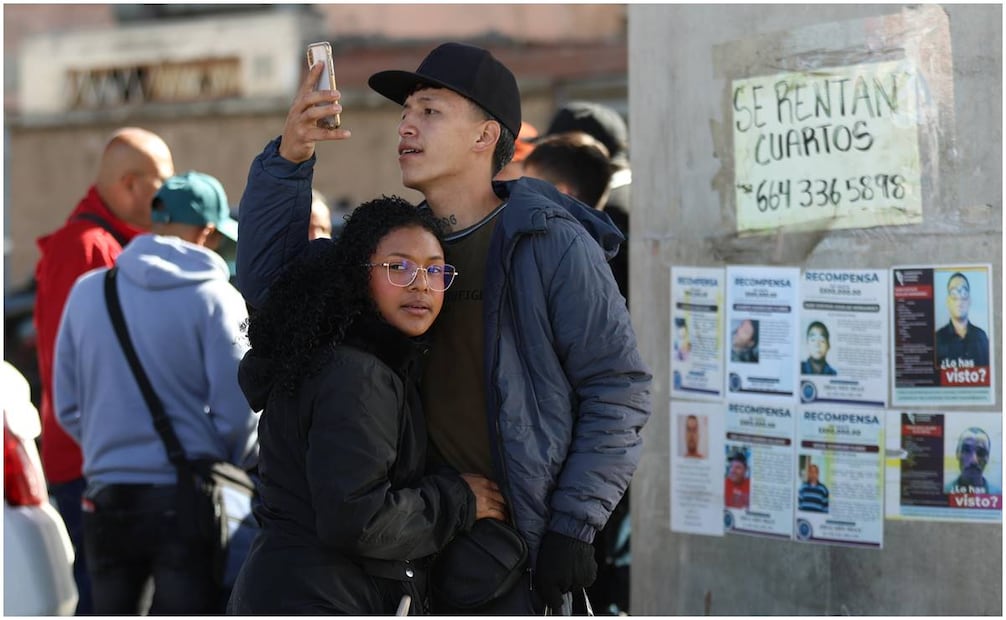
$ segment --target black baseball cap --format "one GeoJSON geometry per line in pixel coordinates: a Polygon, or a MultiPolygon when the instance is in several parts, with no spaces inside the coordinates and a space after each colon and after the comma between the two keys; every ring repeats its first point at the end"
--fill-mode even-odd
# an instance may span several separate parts
{"type": "Polygon", "coordinates": [[[442,44],[429,53],[415,72],[396,70],[381,71],[371,76],[368,81],[371,88],[380,94],[401,105],[418,84],[426,84],[451,90],[475,102],[511,131],[515,137],[519,134],[521,123],[520,94],[515,77],[510,70],[485,49],[466,44],[451,42],[442,44]]]}
{"type": "Polygon", "coordinates": [[[621,116],[615,109],[597,102],[585,101],[571,101],[558,110],[553,117],[545,134],[545,136],[572,131],[582,131],[602,142],[607,148],[612,160],[621,163],[627,163],[628,128],[621,116]]]}

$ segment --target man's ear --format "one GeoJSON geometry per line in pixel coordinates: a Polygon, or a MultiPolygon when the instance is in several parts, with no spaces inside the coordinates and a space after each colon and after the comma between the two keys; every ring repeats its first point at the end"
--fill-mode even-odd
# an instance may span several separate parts
{"type": "Polygon", "coordinates": [[[211,250],[215,249],[215,246],[219,243],[219,239],[215,239],[214,247],[210,247],[210,243],[214,241],[214,233],[216,230],[215,224],[209,223],[199,229],[195,243],[198,245],[206,247],[211,250]]]}
{"type": "Polygon", "coordinates": [[[130,192],[132,191],[136,182],[137,178],[137,174],[131,171],[123,173],[119,180],[120,185],[125,189],[130,192]]]}
{"type": "Polygon", "coordinates": [[[209,250],[218,251],[224,238],[222,234],[211,225],[210,226],[211,230],[206,241],[205,245],[209,250]]]}
{"type": "Polygon", "coordinates": [[[501,130],[499,122],[494,120],[488,120],[482,123],[481,131],[475,144],[475,149],[479,151],[483,151],[487,150],[494,151],[500,136],[501,130]]]}

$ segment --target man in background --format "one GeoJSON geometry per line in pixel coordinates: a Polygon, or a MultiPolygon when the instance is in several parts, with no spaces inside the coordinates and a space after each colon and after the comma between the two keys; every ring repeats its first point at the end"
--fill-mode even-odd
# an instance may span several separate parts
{"type": "Polygon", "coordinates": [[[605,146],[585,132],[568,132],[542,138],[524,161],[524,175],[550,182],[563,192],[598,210],[604,210],[609,190],[612,169],[605,146]]]}
{"type": "Polygon", "coordinates": [[[620,278],[616,276],[620,291],[628,303],[629,298],[628,275],[629,218],[631,202],[631,171],[628,153],[628,127],[621,115],[614,109],[606,105],[589,101],[571,101],[556,111],[544,135],[548,136],[573,131],[581,131],[595,138],[606,147],[612,168],[608,197],[603,209],[625,238],[619,253],[609,261],[615,274],[626,274],[620,278]]]}
{"type": "Polygon", "coordinates": [[[318,190],[312,190],[312,199],[311,212],[308,233],[309,240],[313,240],[319,238],[331,238],[333,226],[331,210],[324,197],[318,190]]]}
{"type": "MultiPolygon", "coordinates": [[[[554,133],[554,121],[550,134],[539,140],[524,162],[524,175],[548,181],[562,192],[579,200],[590,207],[605,212],[623,235],[627,236],[627,217],[616,208],[610,211],[606,208],[614,169],[606,145],[585,130],[569,129],[554,133]]],[[[630,490],[626,490],[607,523],[594,539],[595,556],[598,566],[598,579],[587,591],[589,597],[598,608],[614,614],[628,609],[631,554],[630,490]]],[[[608,264],[620,292],[628,304],[628,278],[627,245],[623,242],[617,254],[609,260],[608,264]]],[[[578,598],[574,598],[574,613],[585,613],[578,598]]],[[[560,110],[559,119],[566,119],[566,115],[560,110]]],[[[597,131],[592,122],[587,122],[587,126],[597,131]]]]}
{"type": "Polygon", "coordinates": [[[41,256],[36,268],[37,291],[34,318],[37,335],[39,369],[42,385],[41,412],[42,420],[41,459],[51,493],[66,524],[75,552],[74,574],[79,593],[78,614],[91,614],[91,600],[86,563],[86,554],[82,543],[81,498],[85,484],[81,471],[81,452],[75,441],[67,435],[57,423],[53,407],[53,352],[59,323],[69,291],[79,276],[93,269],[113,265],[122,248],[134,237],[150,229],[152,200],[164,181],[174,173],[173,159],[168,147],[161,137],[145,129],[127,126],[114,132],[104,147],[95,181],[61,228],[37,240],[41,256]]]}
{"type": "MultiPolygon", "coordinates": [[[[71,290],[58,334],[54,362],[54,402],[59,423],[82,448],[85,479],[83,526],[96,615],[139,615],[146,583],[151,577],[155,587],[149,615],[209,614],[222,612],[220,590],[213,576],[212,541],[187,536],[179,521],[178,475],[113,328],[105,295],[107,269],[99,269],[79,279],[71,290]]],[[[111,284],[118,291],[124,322],[138,358],[188,459],[224,460],[245,469],[257,462],[257,416],[250,408],[238,385],[237,367],[247,348],[240,328],[248,317],[242,297],[230,283],[228,265],[214,250],[221,236],[237,241],[237,223],[230,218],[225,191],[215,178],[194,171],[167,179],[153,203],[153,234],[138,235],[119,256],[111,284]]]]}
{"type": "Polygon", "coordinates": [[[514,153],[513,157],[508,164],[504,165],[500,172],[495,176],[494,180],[499,181],[505,181],[514,180],[524,175],[524,162],[526,158],[532,151],[535,147],[535,140],[538,136],[538,130],[532,125],[526,121],[522,121],[520,127],[519,132],[514,144],[514,153]]]}

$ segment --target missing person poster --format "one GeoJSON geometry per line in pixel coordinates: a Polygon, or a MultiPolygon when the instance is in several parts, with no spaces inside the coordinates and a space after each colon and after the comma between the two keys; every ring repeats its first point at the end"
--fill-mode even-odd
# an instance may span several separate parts
{"type": "Polygon", "coordinates": [[[727,300],[726,326],[728,331],[725,340],[727,376],[726,391],[729,397],[764,399],[787,402],[795,401],[796,393],[797,362],[796,353],[798,301],[800,280],[800,269],[793,267],[728,266],[726,270],[727,300]]]}
{"type": "Polygon", "coordinates": [[[724,408],[722,404],[671,400],[670,407],[671,481],[670,485],[671,531],[716,536],[722,536],[724,532],[722,516],[723,504],[723,475],[725,460],[723,447],[724,437],[724,408]]]}
{"type": "Polygon", "coordinates": [[[884,407],[887,403],[889,361],[888,356],[889,295],[887,270],[804,270],[801,281],[800,346],[801,355],[799,363],[801,402],[884,407]]]}
{"type": "Polygon", "coordinates": [[[723,355],[724,287],[725,273],[722,268],[671,267],[671,334],[672,346],[670,367],[672,376],[671,397],[705,400],[722,398],[723,393],[723,355]]]}
{"type": "Polygon", "coordinates": [[[794,494],[792,482],[795,477],[794,437],[795,424],[793,407],[783,404],[761,404],[754,402],[728,402],[725,422],[726,440],[724,449],[726,461],[724,476],[724,528],[731,533],[786,539],[792,538],[793,526],[794,494]]]}
{"type": "Polygon", "coordinates": [[[891,411],[887,420],[888,452],[886,506],[888,518],[1002,523],[1002,412],[903,412],[891,411]]]}
{"type": "Polygon", "coordinates": [[[892,268],[893,316],[893,406],[945,404],[995,404],[995,376],[994,351],[990,345],[994,340],[991,305],[992,295],[992,266],[987,264],[920,267],[896,267],[892,268]]]}
{"type": "Polygon", "coordinates": [[[797,541],[813,543],[879,548],[883,545],[884,500],[883,489],[884,476],[883,437],[885,422],[884,410],[877,408],[859,408],[819,406],[801,406],[798,411],[797,436],[797,460],[795,534],[797,541]]]}
{"type": "Polygon", "coordinates": [[[782,227],[801,230],[819,230],[912,224],[922,222],[921,173],[918,140],[917,69],[909,59],[834,67],[817,67],[807,72],[792,72],[734,80],[731,86],[737,231],[765,232],[782,227]]]}

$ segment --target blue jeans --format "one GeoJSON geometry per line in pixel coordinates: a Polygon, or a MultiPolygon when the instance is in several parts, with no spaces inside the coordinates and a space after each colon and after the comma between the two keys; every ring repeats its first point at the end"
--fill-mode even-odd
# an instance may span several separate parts
{"type": "Polygon", "coordinates": [[[83,532],[81,502],[86,483],[83,477],[63,483],[49,485],[49,492],[55,503],[57,509],[64,521],[75,555],[73,571],[78,593],[78,602],[75,615],[89,615],[93,613],[93,608],[90,583],[83,540],[83,532]]]}
{"type": "Polygon", "coordinates": [[[95,507],[83,513],[84,540],[87,550],[95,613],[102,615],[137,615],[141,613],[141,600],[147,579],[153,578],[154,592],[148,615],[206,615],[224,612],[220,590],[213,577],[210,544],[205,541],[184,538],[179,531],[176,509],[177,493],[175,485],[116,485],[107,486],[86,495],[95,507]]]}

